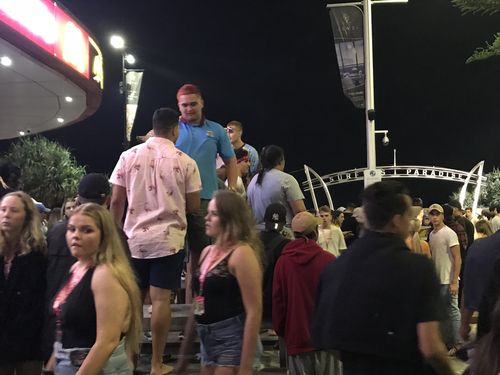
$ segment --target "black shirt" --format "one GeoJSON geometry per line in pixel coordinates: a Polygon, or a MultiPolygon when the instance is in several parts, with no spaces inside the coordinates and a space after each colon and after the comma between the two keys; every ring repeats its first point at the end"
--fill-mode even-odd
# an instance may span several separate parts
{"type": "Polygon", "coordinates": [[[42,359],[40,351],[42,325],[44,312],[44,305],[46,260],[41,251],[34,250],[27,254],[14,256],[8,276],[4,274],[4,258],[0,255],[0,364],[11,364],[17,362],[38,360],[42,359]]]}
{"type": "Polygon", "coordinates": [[[71,292],[62,306],[59,318],[61,322],[62,340],[63,348],[89,348],[94,345],[96,338],[96,311],[93,293],[91,287],[92,278],[95,268],[90,268],[71,292]]]}
{"type": "Polygon", "coordinates": [[[67,246],[66,240],[67,220],[59,221],[47,232],[47,258],[48,262],[47,273],[47,297],[46,299],[49,305],[62,285],[62,283],[66,278],[71,267],[77,261],[71,254],[67,246]]]}
{"type": "Polygon", "coordinates": [[[346,244],[348,248],[359,236],[359,224],[356,219],[352,215],[352,213],[350,213],[344,212],[344,220],[341,226],[341,230],[344,232],[349,230],[352,234],[352,236],[346,238],[346,244]]]}
{"type": "Polygon", "coordinates": [[[411,253],[400,237],[390,233],[367,232],[365,236],[359,239],[343,254],[328,266],[322,274],[316,302],[316,308],[312,324],[313,342],[317,348],[338,350],[342,352],[346,374],[351,373],[390,374],[427,374],[426,366],[418,349],[417,326],[418,322],[438,321],[444,317],[444,308],[441,304],[439,293],[439,282],[432,262],[422,255],[411,253]]]}
{"type": "Polygon", "coordinates": [[[277,230],[261,231],[260,236],[264,248],[263,257],[263,266],[264,270],[263,279],[263,319],[270,322],[272,317],[272,294],[274,270],[276,263],[282,252],[285,245],[291,241],[282,236],[277,230]]]}
{"type": "Polygon", "coordinates": [[[200,294],[200,280],[199,282],[200,271],[198,270],[193,274],[192,284],[193,292],[197,295],[202,295],[204,298],[204,314],[195,316],[197,322],[201,324],[209,324],[221,321],[244,313],[244,308],[238,282],[235,276],[230,273],[228,266],[229,261],[232,251],[219,263],[206,274],[202,292],[200,294]]]}

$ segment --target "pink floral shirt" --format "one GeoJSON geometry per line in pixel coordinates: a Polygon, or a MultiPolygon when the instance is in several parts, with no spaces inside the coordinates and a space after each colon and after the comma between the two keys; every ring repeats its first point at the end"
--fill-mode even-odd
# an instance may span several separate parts
{"type": "Polygon", "coordinates": [[[124,187],[127,193],[128,209],[123,229],[127,236],[130,249],[134,258],[156,258],[174,254],[184,247],[187,223],[186,216],[186,193],[199,192],[202,188],[199,171],[195,161],[175,147],[171,141],[160,137],[152,137],[142,144],[123,152],[110,178],[112,184],[124,187]]]}

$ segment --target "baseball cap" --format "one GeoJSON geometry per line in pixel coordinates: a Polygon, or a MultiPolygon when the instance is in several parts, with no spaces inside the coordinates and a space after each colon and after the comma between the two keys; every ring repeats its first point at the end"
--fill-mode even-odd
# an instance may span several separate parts
{"type": "Polygon", "coordinates": [[[462,210],[462,206],[460,202],[458,200],[454,199],[450,199],[448,203],[451,206],[455,208],[456,208],[461,211],[462,210]]]}
{"type": "Polygon", "coordinates": [[[452,216],[453,214],[453,207],[449,204],[444,204],[443,206],[444,216],[447,217],[452,216]]]}
{"type": "Polygon", "coordinates": [[[107,178],[103,174],[95,173],[90,173],[82,178],[78,186],[77,192],[79,197],[86,199],[100,199],[104,198],[110,194],[110,185],[107,178]]]}
{"type": "Polygon", "coordinates": [[[32,198],[33,202],[35,205],[35,206],[39,212],[40,213],[50,213],[51,211],[50,209],[45,206],[42,202],[36,201],[36,200],[32,198]]]}
{"type": "Polygon", "coordinates": [[[292,220],[291,225],[293,232],[300,233],[306,235],[314,231],[318,225],[318,221],[316,217],[307,211],[297,213],[292,220]]]}
{"type": "Polygon", "coordinates": [[[428,211],[429,213],[434,210],[440,212],[440,213],[444,213],[444,210],[442,206],[438,204],[433,204],[429,207],[428,211]]]}
{"type": "Polygon", "coordinates": [[[286,209],[282,204],[278,203],[273,203],[269,205],[268,205],[265,212],[264,219],[265,222],[278,224],[281,223],[285,223],[286,221],[286,209]]]}

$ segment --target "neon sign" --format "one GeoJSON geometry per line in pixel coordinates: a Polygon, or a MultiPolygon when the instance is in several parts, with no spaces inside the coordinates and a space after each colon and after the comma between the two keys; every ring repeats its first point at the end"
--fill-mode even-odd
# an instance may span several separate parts
{"type": "Polygon", "coordinates": [[[28,39],[32,42],[88,78],[89,78],[89,37],[87,32],[71,17],[50,0],[0,0],[0,22],[4,23],[28,39]]]}

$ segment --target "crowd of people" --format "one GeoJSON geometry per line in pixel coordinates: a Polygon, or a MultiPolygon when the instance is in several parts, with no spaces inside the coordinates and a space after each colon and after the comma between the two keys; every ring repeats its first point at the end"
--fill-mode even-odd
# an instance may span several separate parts
{"type": "Polygon", "coordinates": [[[132,374],[142,335],[142,305],[151,302],[151,375],[186,374],[188,363],[184,355],[195,333],[200,337],[201,374],[250,374],[261,367],[261,327],[284,340],[289,375],[356,374],[452,374],[448,356],[469,354],[471,375],[499,375],[500,363],[500,206],[476,216],[454,199],[445,204],[434,203],[425,208],[421,198],[412,199],[403,184],[390,180],[376,183],[363,190],[360,206],[350,203],[333,211],[328,205],[309,213],[297,180],[285,171],[285,151],[277,145],[265,145],[260,153],[243,141],[243,123],[231,120],[225,127],[204,117],[204,99],[197,85],[185,84],[176,93],[180,114],[172,108],[159,108],[153,113],[152,128],[138,145],[122,153],[110,177],[92,172],[81,179],[75,196],[65,200],[55,219],[27,194],[8,188],[8,177],[1,180],[4,195],[0,203],[0,326],[0,375],[39,375],[42,370],[60,375],[87,374],[132,374]],[[176,367],[162,363],[171,323],[171,297],[181,286],[181,273],[187,271],[185,301],[192,306],[176,367]],[[477,315],[477,345],[471,345],[471,326],[477,315]]]}

